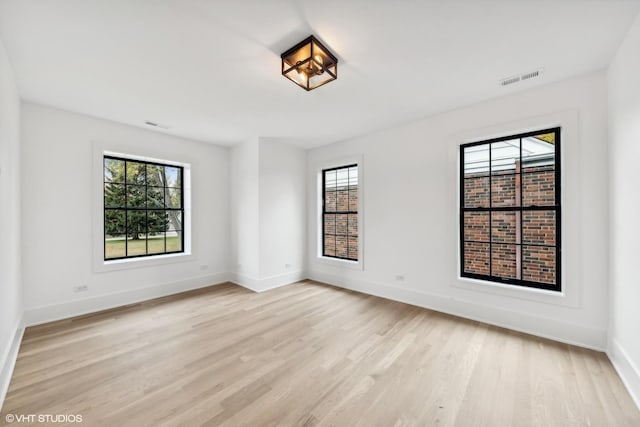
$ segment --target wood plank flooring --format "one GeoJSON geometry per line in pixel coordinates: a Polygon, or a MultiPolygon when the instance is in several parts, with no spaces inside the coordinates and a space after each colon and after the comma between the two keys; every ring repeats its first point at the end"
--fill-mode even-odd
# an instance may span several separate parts
{"type": "Polygon", "coordinates": [[[0,425],[8,414],[81,414],[85,426],[414,426],[640,426],[640,414],[604,354],[321,284],[306,281],[257,295],[231,283],[27,329],[21,346],[14,374],[0,417],[0,425]]]}

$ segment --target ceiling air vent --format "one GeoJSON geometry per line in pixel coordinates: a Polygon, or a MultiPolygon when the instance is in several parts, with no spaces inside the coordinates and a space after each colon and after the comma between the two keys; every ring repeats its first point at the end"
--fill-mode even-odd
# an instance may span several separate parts
{"type": "Polygon", "coordinates": [[[542,73],[543,69],[538,69],[533,71],[532,71],[518,75],[502,79],[499,82],[501,86],[506,86],[514,84],[523,81],[528,80],[539,77],[542,73]]]}

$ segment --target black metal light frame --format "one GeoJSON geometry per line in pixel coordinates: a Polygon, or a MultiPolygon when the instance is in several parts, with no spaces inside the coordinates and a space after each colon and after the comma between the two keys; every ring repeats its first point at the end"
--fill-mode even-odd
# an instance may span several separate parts
{"type": "MultiPolygon", "coordinates": [[[[118,207],[107,207],[104,200],[106,195],[104,188],[107,184],[115,184],[104,180],[104,165],[103,168],[103,213],[104,261],[112,261],[124,259],[159,256],[164,255],[180,253],[184,253],[184,229],[185,225],[184,204],[184,167],[177,165],[167,164],[105,155],[103,159],[103,166],[105,160],[116,160],[125,162],[125,182],[116,184],[123,185],[125,190],[124,193],[125,201],[124,206],[118,207]],[[166,238],[167,240],[166,231],[164,238],[164,252],[150,254],[132,255],[127,255],[128,249],[127,228],[128,230],[128,211],[145,211],[145,222],[148,222],[148,212],[180,211],[183,223],[180,231],[181,239],[181,250],[177,251],[166,251],[167,247],[166,238]],[[148,187],[154,187],[144,184],[145,192],[145,207],[129,207],[127,201],[128,197],[126,179],[128,161],[145,165],[145,179],[146,177],[146,166],[149,165],[175,168],[179,169],[180,179],[180,187],[170,187],[165,185],[163,188],[163,197],[166,197],[164,189],[169,188],[180,189],[180,208],[171,208],[165,206],[161,208],[150,208],[147,206],[148,187]],[[125,218],[125,256],[106,258],[106,214],[108,210],[115,211],[123,211],[125,218]]],[[[146,245],[146,252],[148,252],[148,235],[145,239],[146,245]]],[[[145,234],[149,234],[148,226],[145,234]]]]}
{"type": "Polygon", "coordinates": [[[281,54],[281,59],[282,75],[300,87],[308,91],[315,89],[337,79],[338,59],[330,50],[315,37],[312,35],[281,54]],[[319,73],[328,73],[332,78],[319,84],[316,86],[310,87],[310,79],[307,75],[305,86],[287,76],[287,74],[291,71],[295,69],[299,70],[310,64],[314,57],[314,45],[318,46],[322,52],[332,60],[335,67],[335,73],[330,70],[325,64],[322,64],[322,69],[319,73]],[[305,47],[306,45],[310,45],[310,56],[290,66],[285,63],[285,58],[305,47]]]}
{"type": "MultiPolygon", "coordinates": [[[[358,211],[353,211],[349,210],[345,211],[338,211],[337,206],[337,193],[336,196],[336,210],[332,212],[327,211],[326,204],[326,176],[327,172],[337,171],[344,169],[350,170],[348,169],[359,166],[356,164],[350,164],[350,165],[335,167],[322,170],[322,248],[322,256],[327,257],[341,259],[351,261],[358,261],[358,258],[344,257],[333,255],[326,255],[325,238],[325,217],[327,214],[336,216],[339,215],[347,215],[347,234],[345,235],[347,244],[347,254],[349,254],[349,249],[348,219],[348,215],[354,215],[359,216],[358,211]]],[[[359,246],[359,235],[360,231],[358,228],[358,235],[356,236],[359,246]]],[[[360,256],[360,247],[357,248],[358,257],[360,256]]],[[[337,243],[334,246],[334,254],[336,253],[336,249],[337,243]]],[[[335,238],[339,235],[334,232],[333,237],[335,238]]],[[[360,183],[358,183],[358,192],[359,190],[360,183]]],[[[348,194],[352,190],[347,190],[348,194]]],[[[349,182],[347,182],[347,187],[349,186],[349,182]]],[[[348,204],[350,200],[348,196],[348,204]]],[[[337,225],[335,227],[337,230],[337,225]]]]}
{"type": "MultiPolygon", "coordinates": [[[[460,276],[465,277],[486,280],[494,282],[555,291],[561,291],[562,267],[561,256],[562,252],[561,213],[561,160],[560,156],[561,136],[561,128],[557,127],[476,142],[460,145],[460,215],[459,219],[460,259],[460,276]],[[465,207],[464,203],[465,189],[465,182],[464,169],[465,161],[464,156],[465,148],[509,140],[525,138],[554,132],[555,137],[554,152],[554,172],[555,186],[554,205],[537,206],[537,205],[523,206],[522,179],[520,179],[520,206],[493,207],[491,159],[491,145],[489,151],[489,207],[465,207]],[[522,237],[523,231],[522,227],[523,213],[533,211],[554,211],[556,224],[555,243],[556,283],[554,284],[496,276],[492,274],[492,247],[493,243],[492,228],[492,219],[491,212],[520,212],[520,230],[521,236],[520,243],[499,243],[522,247],[525,246],[554,247],[554,245],[524,243],[522,237]],[[464,243],[480,243],[489,245],[489,275],[465,272],[464,243]],[[489,212],[489,241],[464,240],[464,212],[489,212]]],[[[522,160],[522,143],[520,143],[519,159],[522,160]]],[[[522,262],[520,268],[520,277],[522,277],[522,262]]],[[[521,172],[522,175],[535,172],[521,172]]]]}

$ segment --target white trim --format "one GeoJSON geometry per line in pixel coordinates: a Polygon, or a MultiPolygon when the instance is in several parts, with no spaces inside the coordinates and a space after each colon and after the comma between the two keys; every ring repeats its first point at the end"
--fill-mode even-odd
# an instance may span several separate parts
{"type": "Polygon", "coordinates": [[[59,304],[55,304],[24,309],[24,326],[31,326],[91,313],[157,298],[228,282],[230,277],[229,273],[224,272],[210,275],[195,277],[180,281],[161,283],[156,285],[82,299],[59,304]]]}
{"type": "Polygon", "coordinates": [[[354,155],[316,162],[313,168],[316,184],[315,198],[316,212],[315,218],[316,222],[314,235],[316,239],[314,261],[340,268],[347,268],[351,269],[364,270],[364,186],[365,178],[363,155],[354,155]],[[323,189],[322,186],[322,170],[342,166],[356,163],[358,170],[358,261],[345,260],[323,256],[322,251],[322,200],[323,189]]]}
{"type": "Polygon", "coordinates": [[[284,286],[306,279],[305,271],[298,271],[276,275],[261,279],[256,278],[238,273],[232,274],[231,282],[250,290],[258,293],[284,286]]]}
{"type": "Polygon", "coordinates": [[[311,270],[307,273],[310,279],[351,290],[437,311],[537,336],[557,341],[600,351],[604,351],[606,344],[607,331],[569,323],[556,319],[535,316],[512,310],[479,304],[472,301],[448,297],[416,290],[339,276],[311,270]]]}
{"type": "Polygon", "coordinates": [[[142,155],[131,152],[130,146],[114,143],[98,141],[92,141],[93,146],[92,157],[93,170],[91,182],[92,194],[93,242],[93,271],[97,273],[134,268],[147,267],[169,263],[190,261],[196,258],[192,252],[194,245],[191,226],[192,222],[191,195],[192,190],[191,177],[191,166],[189,162],[172,160],[166,160],[166,158],[175,157],[161,153],[150,153],[154,156],[142,155]],[[172,254],[108,261],[104,260],[104,230],[103,167],[103,161],[105,154],[129,159],[153,162],[183,167],[183,178],[184,222],[183,226],[184,242],[184,253],[172,254]]]}
{"type": "Polygon", "coordinates": [[[581,271],[580,262],[581,238],[580,223],[567,221],[567,217],[579,217],[573,215],[572,208],[581,205],[577,202],[569,203],[569,199],[575,199],[580,197],[575,180],[580,178],[580,156],[582,151],[579,145],[579,110],[565,110],[515,121],[467,131],[451,135],[456,144],[451,144],[450,155],[457,160],[456,177],[450,181],[456,182],[455,201],[456,212],[459,212],[460,190],[460,148],[462,144],[557,127],[561,128],[560,162],[561,170],[561,195],[562,217],[561,221],[562,239],[561,282],[562,292],[544,291],[522,286],[506,285],[489,281],[461,277],[460,236],[459,218],[456,214],[455,230],[450,227],[450,234],[457,237],[455,248],[455,271],[450,285],[457,288],[562,306],[576,308],[581,307],[581,271]],[[572,153],[572,159],[567,159],[566,152],[572,153]],[[569,181],[570,183],[571,193],[566,192],[569,181]],[[567,274],[569,269],[572,274],[567,274]]]}
{"type": "Polygon", "coordinates": [[[11,380],[17,359],[25,328],[21,327],[22,319],[19,319],[16,323],[15,328],[15,332],[13,335],[3,359],[0,360],[0,411],[1,411],[11,380]]]}
{"type": "Polygon", "coordinates": [[[607,352],[607,354],[613,366],[639,410],[640,410],[640,370],[615,338],[611,338],[607,352]]]}

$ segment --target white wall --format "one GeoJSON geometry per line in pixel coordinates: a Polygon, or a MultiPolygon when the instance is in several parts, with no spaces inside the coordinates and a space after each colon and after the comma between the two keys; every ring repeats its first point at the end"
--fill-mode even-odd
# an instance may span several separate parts
{"type": "Polygon", "coordinates": [[[225,148],[183,139],[43,106],[25,103],[22,112],[23,157],[22,162],[22,237],[23,275],[26,323],[31,324],[140,300],[227,280],[229,268],[230,227],[228,204],[229,191],[228,176],[229,151],[225,148]],[[94,254],[92,250],[95,224],[101,213],[91,205],[93,198],[101,189],[95,187],[93,174],[101,174],[93,166],[93,146],[113,147],[112,151],[191,163],[192,211],[192,257],[185,257],[182,261],[147,267],[101,272],[94,270],[94,254]],[[88,285],[88,292],[74,293],[73,286],[88,285]]]}
{"type": "Polygon", "coordinates": [[[290,274],[301,275],[304,269],[306,236],[306,196],[305,192],[306,172],[306,154],[302,149],[279,142],[260,140],[260,169],[259,173],[260,195],[260,277],[264,279],[290,274]]]}
{"type": "Polygon", "coordinates": [[[608,300],[607,119],[605,74],[601,72],[526,91],[427,118],[405,125],[308,151],[308,273],[311,278],[378,295],[564,341],[601,349],[605,348],[608,317],[608,300]],[[562,161],[563,175],[563,294],[483,284],[459,279],[458,252],[458,146],[464,142],[554,126],[563,125],[562,161]],[[316,165],[333,159],[359,155],[363,157],[364,215],[364,270],[358,270],[320,262],[317,257],[317,196],[316,165]],[[396,280],[397,275],[404,276],[404,281],[396,280]]]}
{"type": "Polygon", "coordinates": [[[296,281],[304,278],[306,197],[305,190],[306,157],[304,151],[280,141],[257,138],[231,148],[231,183],[232,255],[236,283],[257,291],[262,291],[296,281]]]}
{"type": "Polygon", "coordinates": [[[8,385],[14,358],[12,354],[16,350],[11,344],[18,341],[14,337],[20,328],[22,311],[20,261],[20,103],[17,88],[11,66],[3,45],[0,40],[0,408],[8,385]]]}
{"type": "Polygon", "coordinates": [[[259,140],[256,138],[235,146],[231,150],[230,204],[231,218],[231,225],[232,271],[251,280],[258,280],[260,275],[259,224],[259,140]]]}
{"type": "Polygon", "coordinates": [[[638,78],[640,74],[640,16],[635,22],[616,55],[608,71],[609,106],[610,176],[610,212],[611,318],[609,337],[609,355],[635,399],[640,407],[640,282],[638,268],[640,257],[640,248],[638,244],[640,233],[640,197],[637,161],[640,157],[640,86],[638,78]]]}

